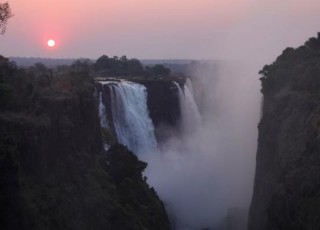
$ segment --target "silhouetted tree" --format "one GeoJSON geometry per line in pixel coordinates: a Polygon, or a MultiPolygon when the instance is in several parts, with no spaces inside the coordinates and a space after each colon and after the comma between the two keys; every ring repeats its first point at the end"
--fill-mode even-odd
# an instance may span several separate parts
{"type": "Polygon", "coordinates": [[[117,73],[121,76],[121,75],[124,76],[128,75],[128,60],[126,56],[124,55],[122,56],[121,56],[119,60],[119,64],[117,73]]]}
{"type": "Polygon", "coordinates": [[[79,59],[75,61],[74,61],[72,65],[71,64],[72,69],[76,72],[89,72],[90,70],[91,63],[90,59],[79,59]]]}
{"type": "Polygon", "coordinates": [[[143,66],[139,60],[137,59],[130,59],[127,63],[128,71],[129,75],[142,75],[144,70],[143,67],[143,66]]]}
{"type": "Polygon", "coordinates": [[[308,48],[316,50],[319,50],[320,48],[320,38],[317,38],[314,37],[310,38],[306,43],[305,41],[305,46],[308,48]]]}
{"type": "Polygon", "coordinates": [[[4,34],[4,32],[5,32],[8,19],[14,15],[11,13],[11,9],[8,2],[4,2],[6,3],[0,3],[0,34],[4,34]]]}
{"type": "Polygon", "coordinates": [[[159,64],[152,66],[147,66],[145,70],[143,66],[139,60],[134,58],[129,60],[125,54],[119,58],[118,56],[114,56],[111,58],[105,55],[103,55],[97,59],[93,66],[93,70],[96,71],[95,75],[106,76],[166,76],[170,75],[170,69],[163,65],[159,64]]]}
{"type": "Polygon", "coordinates": [[[104,55],[100,56],[102,57],[99,57],[94,65],[95,69],[98,70],[106,69],[110,67],[110,60],[108,56],[104,55]]]}
{"type": "Polygon", "coordinates": [[[170,73],[170,69],[165,67],[165,66],[161,64],[158,64],[151,67],[149,66],[146,66],[145,72],[146,70],[147,75],[158,76],[168,76],[170,73]]]}

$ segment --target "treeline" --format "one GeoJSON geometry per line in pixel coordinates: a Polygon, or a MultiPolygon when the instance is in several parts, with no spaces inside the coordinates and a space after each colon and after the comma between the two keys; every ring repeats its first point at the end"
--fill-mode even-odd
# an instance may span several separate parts
{"type": "Polygon", "coordinates": [[[115,56],[111,58],[106,55],[103,55],[94,62],[89,59],[79,59],[75,61],[70,65],[61,65],[56,67],[57,72],[61,72],[71,70],[79,72],[80,71],[86,71],[90,73],[90,75],[100,77],[109,77],[132,76],[169,76],[171,73],[170,69],[161,64],[151,65],[144,67],[140,61],[136,58],[128,59],[125,55],[120,57],[115,56]]]}
{"type": "MultiPolygon", "coordinates": [[[[2,109],[11,107],[16,109],[17,108],[28,107],[33,97],[45,89],[58,88],[62,90],[70,91],[81,88],[83,81],[87,82],[88,78],[93,82],[94,77],[153,77],[161,77],[172,76],[170,69],[161,64],[149,65],[145,66],[136,58],[129,59],[125,56],[119,57],[116,56],[111,58],[105,55],[101,56],[95,61],[88,59],[80,59],[76,60],[70,65],[59,65],[53,68],[48,67],[44,64],[40,62],[28,67],[20,67],[14,62],[0,55],[0,105],[2,109]]],[[[179,74],[179,76],[183,76],[183,74],[179,74]]]]}
{"type": "Polygon", "coordinates": [[[37,63],[28,68],[20,68],[13,62],[12,62],[0,55],[0,112],[6,110],[15,112],[28,110],[28,113],[33,113],[37,108],[34,102],[44,95],[47,97],[54,97],[62,92],[72,93],[81,90],[88,89],[87,84],[94,85],[93,77],[89,75],[89,72],[84,69],[76,70],[77,65],[76,64],[69,66],[60,66],[60,71],[47,68],[43,63],[37,63]]]}
{"type": "Polygon", "coordinates": [[[286,87],[298,91],[315,92],[315,93],[319,92],[320,82],[320,70],[319,66],[320,56],[320,33],[318,33],[318,37],[313,37],[306,41],[305,44],[297,48],[286,48],[280,56],[272,64],[266,65],[263,68],[259,73],[262,77],[260,79],[262,83],[262,93],[264,94],[277,91],[282,89],[286,87]]]}
{"type": "Polygon", "coordinates": [[[6,58],[0,55],[0,105],[2,109],[11,107],[16,109],[21,108],[28,107],[33,98],[41,91],[48,88],[58,88],[61,90],[71,91],[76,88],[81,88],[81,85],[89,79],[93,80],[94,77],[114,77],[137,76],[149,77],[154,76],[170,76],[170,69],[160,64],[144,67],[138,59],[127,59],[126,56],[109,58],[108,56],[104,55],[99,58],[94,62],[88,59],[79,59],[75,61],[70,65],[60,65],[54,68],[50,68],[42,63],[36,63],[32,66],[23,68],[18,66],[13,62],[6,58]]]}
{"type": "Polygon", "coordinates": [[[105,55],[99,57],[96,62],[92,64],[92,69],[95,73],[110,76],[166,76],[170,75],[170,70],[163,65],[159,64],[152,66],[148,66],[144,67],[138,59],[132,58],[134,59],[129,59],[125,56],[120,57],[114,56],[112,59],[105,55]]]}

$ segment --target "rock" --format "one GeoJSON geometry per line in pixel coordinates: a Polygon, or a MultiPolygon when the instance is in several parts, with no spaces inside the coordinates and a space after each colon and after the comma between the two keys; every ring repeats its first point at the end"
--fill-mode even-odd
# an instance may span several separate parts
{"type": "Polygon", "coordinates": [[[297,229],[302,230],[319,229],[320,225],[320,139],[320,95],[319,91],[320,75],[318,64],[320,60],[320,53],[318,47],[320,39],[312,38],[303,46],[296,49],[288,48],[281,54],[273,64],[264,67],[262,71],[262,90],[264,97],[262,118],[259,125],[259,131],[254,190],[249,216],[248,230],[271,230],[284,229],[288,230],[297,229]]]}

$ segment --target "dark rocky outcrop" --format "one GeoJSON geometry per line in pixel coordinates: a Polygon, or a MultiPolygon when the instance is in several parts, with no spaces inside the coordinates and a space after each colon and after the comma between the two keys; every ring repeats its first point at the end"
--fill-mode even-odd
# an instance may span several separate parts
{"type": "Polygon", "coordinates": [[[148,94],[148,108],[150,113],[150,117],[157,128],[160,124],[163,124],[171,126],[175,126],[181,117],[180,104],[179,94],[176,85],[174,85],[173,81],[149,81],[141,83],[146,86],[148,94]]]}
{"type": "Polygon", "coordinates": [[[161,79],[160,80],[148,81],[144,81],[140,82],[147,88],[148,98],[147,102],[151,118],[155,127],[155,135],[157,140],[159,144],[163,143],[173,135],[178,134],[179,122],[181,118],[180,101],[178,88],[174,83],[174,81],[183,86],[184,81],[180,79],[173,79],[165,81],[161,79]]]}
{"type": "Polygon", "coordinates": [[[288,48],[281,54],[273,64],[265,66],[261,72],[262,90],[264,98],[262,113],[262,118],[259,125],[259,131],[254,190],[249,216],[248,230],[296,230],[320,229],[320,105],[320,38],[311,38],[302,46],[296,49],[288,48]]]}
{"type": "Polygon", "coordinates": [[[93,95],[94,89],[94,82],[88,75],[79,73],[55,78],[40,84],[37,79],[46,79],[45,76],[28,75],[24,70],[17,69],[13,66],[0,66],[0,93],[10,100],[1,101],[0,122],[0,227],[5,230],[49,229],[73,230],[90,229],[132,230],[149,229],[170,229],[168,219],[162,203],[153,189],[148,186],[142,174],[146,164],[140,161],[129,151],[124,147],[118,145],[110,149],[108,155],[103,151],[96,99],[93,95]]]}
{"type": "Polygon", "coordinates": [[[118,196],[118,203],[126,210],[123,210],[116,212],[114,218],[112,218],[112,222],[114,229],[136,229],[165,230],[170,229],[168,218],[165,212],[164,204],[159,199],[154,189],[149,187],[146,182],[147,178],[142,176],[142,171],[146,168],[147,164],[138,160],[137,156],[131,152],[124,146],[117,144],[112,146],[108,152],[107,159],[108,165],[109,163],[108,171],[116,188],[118,196]]]}

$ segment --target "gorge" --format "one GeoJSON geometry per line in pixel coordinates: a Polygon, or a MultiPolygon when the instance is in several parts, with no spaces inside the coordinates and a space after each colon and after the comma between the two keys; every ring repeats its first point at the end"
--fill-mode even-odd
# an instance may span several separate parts
{"type": "MultiPolygon", "coordinates": [[[[255,149],[254,133],[255,129],[254,121],[258,119],[258,113],[253,105],[258,102],[259,98],[252,97],[248,100],[247,96],[239,97],[236,93],[232,97],[230,92],[236,92],[238,85],[247,81],[246,77],[237,78],[237,74],[243,71],[232,72],[229,65],[219,68],[219,73],[215,74],[211,68],[206,71],[201,67],[202,75],[198,74],[192,80],[195,86],[193,90],[189,80],[164,78],[152,79],[133,78],[125,79],[146,86],[147,98],[147,107],[154,127],[157,144],[157,149],[151,154],[136,154],[148,164],[145,174],[148,178],[148,182],[153,186],[165,203],[174,229],[186,229],[191,228],[200,229],[205,227],[216,228],[223,228],[218,226],[227,213],[228,209],[236,207],[236,217],[231,214],[230,218],[236,218],[242,216],[237,225],[245,226],[246,210],[249,204],[251,190],[250,184],[253,180],[254,153],[255,149]],[[249,110],[243,111],[240,105],[245,104],[249,110]],[[233,166],[232,170],[224,165],[229,164],[233,166]],[[251,144],[243,145],[244,141],[251,144]],[[215,82],[216,84],[208,84],[208,82],[215,82]],[[254,112],[248,116],[248,111],[254,112]]],[[[100,78],[96,83],[98,92],[103,92],[107,117],[113,119],[112,106],[108,101],[112,101],[110,95],[116,84],[128,84],[118,79],[100,78]]],[[[115,134],[114,121],[109,122],[111,133],[115,134]]],[[[253,93],[256,87],[247,88],[245,93],[253,93]]]]}
{"type": "MultiPolygon", "coordinates": [[[[172,229],[180,229],[214,227],[222,220],[230,207],[247,207],[250,194],[247,159],[233,154],[248,151],[239,145],[230,145],[231,141],[243,128],[237,128],[239,113],[234,117],[234,107],[225,103],[231,96],[220,92],[232,90],[230,83],[235,75],[228,72],[224,73],[228,78],[212,74],[213,70],[208,70],[206,75],[195,74],[191,80],[195,87],[185,77],[129,77],[109,79],[93,78],[79,67],[54,73],[54,77],[42,69],[31,75],[29,71],[38,71],[33,67],[27,70],[19,69],[3,58],[1,72],[1,94],[2,153],[0,161],[2,173],[1,182],[3,202],[2,210],[5,229],[41,229],[45,228],[86,229],[95,222],[95,226],[105,225],[112,229],[140,229],[144,226],[157,229],[169,229],[169,221],[164,209],[168,212],[172,229]],[[115,144],[119,142],[126,145],[142,160],[148,163],[148,168],[137,159],[130,156],[131,152],[115,144]],[[216,103],[217,95],[225,95],[224,103],[216,103]],[[223,166],[226,161],[234,165],[232,171],[223,166]],[[224,128],[226,124],[233,127],[232,134],[224,128]],[[208,87],[208,81],[218,83],[213,87],[208,87]],[[165,206],[160,201],[155,190],[164,202],[165,206]],[[232,183],[234,179],[242,183],[232,183]],[[109,156],[113,156],[111,165],[109,156]],[[116,169],[112,164],[117,164],[116,169]]],[[[251,117],[243,116],[246,120],[251,117]]]]}

